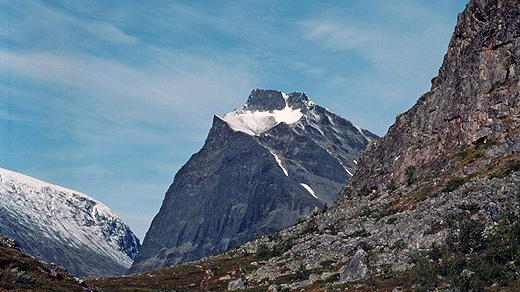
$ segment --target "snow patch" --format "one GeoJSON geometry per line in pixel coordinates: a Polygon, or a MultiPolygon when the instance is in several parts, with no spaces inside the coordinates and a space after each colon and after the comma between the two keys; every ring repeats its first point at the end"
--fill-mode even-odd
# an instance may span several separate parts
{"type": "Polygon", "coordinates": [[[283,166],[281,160],[274,152],[270,151],[270,152],[275,158],[275,159],[277,162],[279,166],[283,171],[286,177],[287,175],[288,177],[288,172],[283,166]]]}
{"type": "Polygon", "coordinates": [[[279,124],[283,122],[287,124],[292,124],[297,122],[303,115],[300,109],[294,109],[288,106],[287,101],[288,97],[286,93],[282,93],[283,98],[285,99],[286,105],[282,110],[266,111],[251,111],[240,108],[226,114],[223,118],[233,130],[243,132],[253,136],[258,135],[267,131],[279,124]]]}
{"type": "Polygon", "coordinates": [[[357,164],[359,163],[355,160],[353,160],[354,164],[358,165],[357,164]]]}
{"type": "Polygon", "coordinates": [[[319,198],[315,195],[315,194],[311,187],[306,184],[302,183],[299,184],[306,189],[311,195],[317,199],[319,198]]]}
{"type": "Polygon", "coordinates": [[[362,128],[354,124],[352,125],[357,129],[360,134],[370,142],[373,140],[371,138],[366,136],[363,132],[362,128]]]}
{"type": "Polygon", "coordinates": [[[350,176],[354,176],[353,175],[341,161],[342,160],[337,160],[339,163],[350,176]]]}

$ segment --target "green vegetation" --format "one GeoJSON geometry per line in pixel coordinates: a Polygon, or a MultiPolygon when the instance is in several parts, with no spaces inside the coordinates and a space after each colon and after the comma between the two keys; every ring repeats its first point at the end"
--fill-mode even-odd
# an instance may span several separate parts
{"type": "Polygon", "coordinates": [[[414,166],[410,166],[405,169],[406,182],[409,187],[410,186],[414,184],[417,180],[417,179],[415,176],[415,174],[416,170],[414,166]]]}
{"type": "Polygon", "coordinates": [[[266,244],[261,244],[257,247],[256,254],[255,252],[256,258],[258,258],[260,260],[266,260],[274,256],[273,253],[273,249],[269,248],[266,244]]]}
{"type": "Polygon", "coordinates": [[[389,184],[388,183],[386,187],[390,193],[392,193],[396,190],[397,190],[398,187],[394,180],[391,180],[389,184]]]}
{"type": "Polygon", "coordinates": [[[474,161],[475,159],[480,158],[485,156],[485,148],[486,144],[480,144],[472,146],[468,145],[462,147],[458,153],[457,151],[457,156],[462,159],[463,164],[474,161]]]}
{"type": "Polygon", "coordinates": [[[368,196],[370,193],[370,191],[366,185],[364,186],[359,190],[358,195],[359,196],[363,197],[364,196],[368,196]]]}
{"type": "Polygon", "coordinates": [[[391,249],[396,250],[396,249],[399,250],[404,249],[408,247],[408,244],[404,241],[400,239],[395,242],[394,243],[391,248],[391,249]]]}
{"type": "Polygon", "coordinates": [[[309,277],[309,270],[308,272],[305,268],[305,265],[302,263],[300,263],[300,264],[296,270],[295,271],[295,278],[300,281],[305,280],[307,280],[309,277]]]}
{"type": "Polygon", "coordinates": [[[410,274],[411,283],[418,286],[418,291],[429,291],[440,285],[449,283],[453,291],[482,291],[486,288],[492,286],[504,288],[520,287],[520,218],[516,215],[510,213],[497,225],[492,228],[489,233],[484,233],[484,225],[468,218],[464,218],[459,221],[452,222],[455,227],[448,238],[444,247],[433,246],[429,251],[413,254],[412,261],[415,265],[410,274]]]}
{"type": "Polygon", "coordinates": [[[256,251],[255,256],[258,260],[267,260],[271,258],[276,257],[281,255],[290,249],[294,244],[293,240],[294,239],[290,238],[289,239],[280,241],[278,243],[274,244],[272,248],[269,247],[265,244],[259,244],[256,251]]]}
{"type": "Polygon", "coordinates": [[[451,178],[446,184],[442,190],[444,192],[451,192],[457,189],[465,183],[466,183],[466,179],[459,177],[454,177],[456,178],[451,178]]]}
{"type": "Polygon", "coordinates": [[[520,171],[520,161],[518,157],[514,157],[505,161],[501,167],[497,167],[497,169],[495,172],[491,174],[491,177],[496,177],[501,178],[505,177],[511,173],[512,172],[520,171]]]}

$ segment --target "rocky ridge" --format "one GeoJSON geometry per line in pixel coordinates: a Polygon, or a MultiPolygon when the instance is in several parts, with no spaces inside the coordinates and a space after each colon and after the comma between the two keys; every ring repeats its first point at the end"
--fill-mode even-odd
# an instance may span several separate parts
{"type": "MultiPolygon", "coordinates": [[[[454,159],[445,155],[462,147],[493,143],[498,144],[486,153],[495,158],[508,155],[520,149],[520,142],[517,133],[520,111],[519,101],[520,55],[520,22],[518,1],[471,1],[464,12],[460,15],[442,66],[437,77],[432,80],[432,89],[422,96],[410,110],[398,116],[395,123],[384,137],[367,150],[361,159],[361,165],[356,176],[342,193],[342,198],[348,201],[348,196],[365,187],[369,189],[381,189],[391,182],[395,184],[406,184],[408,179],[427,177],[452,171],[454,159]]],[[[464,176],[480,171],[480,168],[460,169],[458,174],[464,176]]]]}
{"type": "Polygon", "coordinates": [[[68,292],[77,291],[94,291],[85,286],[82,282],[55,265],[41,262],[23,253],[19,248],[18,244],[14,240],[0,236],[0,291],[64,291],[68,292]]]}

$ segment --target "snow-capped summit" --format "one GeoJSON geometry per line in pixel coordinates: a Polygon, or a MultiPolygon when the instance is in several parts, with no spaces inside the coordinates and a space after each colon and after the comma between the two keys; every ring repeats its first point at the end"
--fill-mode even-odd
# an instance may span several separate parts
{"type": "Polygon", "coordinates": [[[222,117],[214,116],[213,125],[203,147],[179,170],[166,194],[163,204],[146,235],[139,255],[129,271],[136,272],[198,259],[224,251],[260,235],[271,233],[292,225],[302,216],[333,202],[344,183],[350,178],[356,167],[355,161],[375,135],[354,125],[350,122],[311,101],[305,94],[296,92],[287,94],[274,90],[254,89],[245,104],[222,117]]]}
{"type": "Polygon", "coordinates": [[[55,263],[63,267],[76,276],[102,276],[123,274],[132,263],[138,252],[139,246],[139,241],[124,222],[114,214],[105,205],[82,193],[51,184],[19,173],[0,168],[0,234],[16,240],[23,251],[45,261],[55,263]]]}
{"type": "Polygon", "coordinates": [[[281,91],[254,89],[245,105],[226,114],[223,118],[233,130],[243,132],[252,135],[258,135],[267,131],[281,123],[292,124],[298,121],[303,115],[301,109],[294,105],[293,99],[291,101],[292,105],[289,104],[289,96],[281,91]]]}

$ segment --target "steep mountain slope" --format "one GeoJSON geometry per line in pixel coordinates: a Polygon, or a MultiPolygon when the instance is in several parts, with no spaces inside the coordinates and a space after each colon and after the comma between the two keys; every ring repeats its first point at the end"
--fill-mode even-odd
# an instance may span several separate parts
{"type": "Polygon", "coordinates": [[[128,269],[138,252],[139,242],[124,222],[110,211],[107,207],[84,194],[57,186],[17,173],[0,168],[0,234],[13,239],[17,241],[23,251],[42,260],[60,265],[76,276],[94,276],[121,275],[128,269]]]}
{"type": "Polygon", "coordinates": [[[164,266],[169,266],[219,253],[263,234],[271,233],[294,224],[303,214],[307,214],[317,207],[321,209],[326,204],[331,204],[344,183],[355,169],[356,159],[370,141],[377,137],[312,102],[302,93],[285,94],[279,91],[257,89],[252,91],[245,105],[227,114],[222,118],[216,116],[204,146],[180,169],[166,194],[163,204],[146,235],[141,252],[129,272],[142,271],[164,266]]]}
{"type": "MultiPolygon", "coordinates": [[[[520,0],[471,0],[459,18],[439,75],[433,79],[431,91],[422,96],[414,107],[399,117],[386,136],[372,144],[360,160],[358,170],[342,191],[338,202],[326,212],[309,216],[301,223],[275,234],[247,243],[228,254],[165,273],[192,271],[189,277],[177,282],[178,288],[203,287],[234,290],[249,288],[258,290],[343,291],[517,291],[520,284],[520,9],[520,0]]],[[[164,271],[156,271],[160,278],[164,271]]]]}
{"type": "MultiPolygon", "coordinates": [[[[520,149],[517,126],[520,113],[519,102],[519,91],[520,20],[517,1],[473,1],[468,4],[466,12],[461,15],[438,76],[432,80],[431,91],[422,96],[414,107],[405,113],[399,116],[384,138],[374,145],[366,154],[355,178],[349,184],[349,188],[342,193],[346,196],[365,186],[378,189],[392,181],[398,184],[406,183],[407,177],[413,174],[417,179],[444,173],[452,168],[454,160],[446,154],[466,146],[497,144],[487,154],[493,157],[506,156],[520,149]]],[[[478,167],[459,171],[459,175],[465,175],[482,170],[478,167]]]]}

